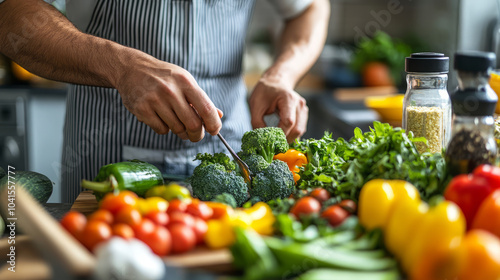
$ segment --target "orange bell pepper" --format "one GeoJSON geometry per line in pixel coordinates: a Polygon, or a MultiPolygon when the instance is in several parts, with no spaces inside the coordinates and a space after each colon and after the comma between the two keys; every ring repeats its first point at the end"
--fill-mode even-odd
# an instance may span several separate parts
{"type": "Polygon", "coordinates": [[[496,190],[485,199],[481,204],[474,218],[472,225],[472,229],[482,229],[490,232],[494,234],[500,239],[500,190],[496,190]]]}
{"type": "Polygon", "coordinates": [[[490,280],[497,280],[500,276],[500,241],[497,237],[490,233],[482,230],[470,230],[466,235],[462,243],[464,248],[465,262],[459,274],[458,279],[463,280],[475,279],[490,280]]]}
{"type": "Polygon", "coordinates": [[[307,164],[307,158],[305,154],[294,149],[290,149],[285,153],[276,154],[273,158],[274,159],[282,160],[283,161],[287,164],[294,177],[294,181],[296,182],[300,179],[300,175],[298,175],[299,170],[300,171],[299,167],[305,164],[307,164]]]}

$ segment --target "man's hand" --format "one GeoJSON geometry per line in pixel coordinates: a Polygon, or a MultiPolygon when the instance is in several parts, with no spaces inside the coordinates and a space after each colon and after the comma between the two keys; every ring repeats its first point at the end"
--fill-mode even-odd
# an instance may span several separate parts
{"type": "Polygon", "coordinates": [[[255,87],[249,101],[249,104],[252,117],[252,124],[253,128],[265,127],[264,116],[277,112],[280,119],[278,126],[283,129],[289,143],[293,142],[297,138],[301,137],[306,131],[308,116],[308,108],[305,99],[302,97],[290,87],[288,87],[283,83],[264,78],[262,78],[255,87]]]}
{"type": "Polygon", "coordinates": [[[170,130],[184,140],[188,139],[194,143],[204,138],[204,130],[213,135],[218,133],[222,125],[219,116],[221,112],[217,109],[204,91],[200,88],[195,80],[189,72],[178,66],[158,60],[152,57],[141,57],[132,61],[136,63],[129,67],[129,70],[122,75],[116,86],[122,97],[123,103],[127,109],[137,117],[139,121],[143,122],[160,134],[166,134],[170,130]]]}
{"type": "Polygon", "coordinates": [[[319,55],[325,42],[330,11],[330,5],[328,0],[315,0],[301,13],[292,18],[285,20],[285,26],[279,41],[276,59],[271,67],[267,69],[252,93],[249,103],[252,116],[252,124],[254,128],[266,126],[263,120],[264,115],[272,114],[277,111],[280,118],[279,126],[283,129],[289,142],[303,135],[306,131],[308,116],[308,108],[304,99],[298,93],[293,90],[300,79],[310,68],[319,55]]]}

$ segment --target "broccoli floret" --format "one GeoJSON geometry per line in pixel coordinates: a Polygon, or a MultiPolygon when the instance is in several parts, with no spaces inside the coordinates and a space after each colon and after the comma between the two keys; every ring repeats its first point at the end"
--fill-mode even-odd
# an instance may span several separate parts
{"type": "Polygon", "coordinates": [[[245,153],[239,151],[238,155],[248,166],[252,174],[256,174],[262,171],[268,167],[270,163],[269,163],[261,156],[257,154],[251,154],[249,155],[245,153]]]}
{"type": "Polygon", "coordinates": [[[187,179],[192,188],[193,196],[205,201],[209,201],[215,199],[217,195],[227,193],[233,196],[238,206],[243,204],[248,198],[248,189],[247,184],[242,177],[238,175],[235,171],[227,171],[225,167],[219,163],[205,164],[202,163],[193,170],[193,175],[187,179]]]}
{"type": "Polygon", "coordinates": [[[256,174],[252,181],[252,186],[250,193],[252,197],[259,197],[261,200],[266,202],[274,199],[285,198],[289,197],[292,192],[294,191],[295,185],[292,172],[289,169],[287,164],[280,160],[274,160],[268,167],[261,172],[256,174]]]}
{"type": "Polygon", "coordinates": [[[250,155],[255,154],[261,155],[268,163],[271,163],[275,154],[281,153],[285,153],[289,148],[289,146],[285,135],[282,129],[277,127],[267,127],[263,128],[258,128],[247,132],[243,135],[242,140],[241,151],[246,154],[250,155]]]}
{"type": "Polygon", "coordinates": [[[226,204],[232,207],[232,208],[236,208],[238,206],[234,196],[228,193],[224,193],[217,195],[212,201],[226,204]]]}
{"type": "Polygon", "coordinates": [[[199,160],[201,161],[200,165],[202,166],[217,163],[221,165],[223,165],[227,172],[228,171],[233,171],[236,169],[236,165],[234,161],[229,158],[226,154],[222,153],[216,153],[212,155],[212,154],[207,153],[201,154],[203,153],[199,153],[198,155],[197,153],[195,160],[199,160]]]}

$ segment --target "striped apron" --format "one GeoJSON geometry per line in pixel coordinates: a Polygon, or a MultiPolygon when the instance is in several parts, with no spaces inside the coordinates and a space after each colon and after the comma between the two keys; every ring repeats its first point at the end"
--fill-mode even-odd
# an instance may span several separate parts
{"type": "MultiPolygon", "coordinates": [[[[254,0],[95,0],[95,8],[85,32],[100,37],[143,51],[161,60],[181,66],[191,73],[216,106],[224,112],[223,122],[221,133],[235,150],[239,150],[241,138],[244,132],[251,129],[250,116],[246,99],[247,92],[242,77],[242,61],[246,32],[254,3],[254,0]]],[[[62,202],[73,202],[81,191],[80,184],[81,179],[93,179],[101,166],[111,163],[136,158],[157,164],[165,174],[189,176],[195,167],[194,156],[200,152],[226,152],[224,147],[217,138],[207,134],[202,141],[195,143],[181,139],[173,134],[159,135],[142,123],[123,106],[119,93],[114,89],[77,85],[72,85],[69,90],[64,131],[62,166],[61,170],[62,202]]]]}

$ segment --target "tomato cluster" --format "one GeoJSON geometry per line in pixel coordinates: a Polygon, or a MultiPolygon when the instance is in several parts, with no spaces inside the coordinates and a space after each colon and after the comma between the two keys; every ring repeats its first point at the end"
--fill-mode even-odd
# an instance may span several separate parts
{"type": "Polygon", "coordinates": [[[317,214],[328,221],[331,226],[338,226],[349,216],[356,211],[356,205],[354,201],[350,200],[343,200],[337,204],[331,205],[323,208],[323,203],[330,199],[330,194],[326,189],[320,188],[316,188],[309,193],[309,195],[301,198],[296,202],[290,210],[290,213],[294,215],[297,218],[308,215],[317,214]]]}
{"type": "Polygon", "coordinates": [[[91,251],[100,243],[107,240],[112,236],[118,236],[125,239],[136,238],[148,245],[156,255],[164,256],[173,253],[182,253],[193,249],[196,245],[204,242],[204,238],[208,228],[206,221],[212,217],[214,211],[207,204],[197,199],[175,199],[168,201],[160,197],[139,198],[135,193],[128,191],[123,191],[117,194],[110,193],[105,196],[101,202],[98,210],[86,217],[82,213],[71,211],[66,214],[60,222],[63,227],[91,251]]]}

